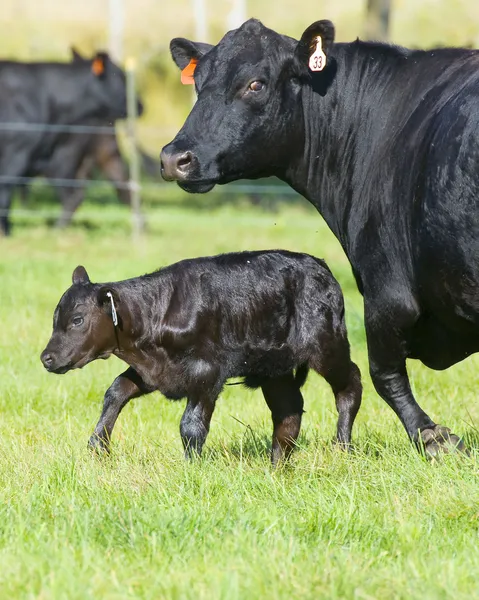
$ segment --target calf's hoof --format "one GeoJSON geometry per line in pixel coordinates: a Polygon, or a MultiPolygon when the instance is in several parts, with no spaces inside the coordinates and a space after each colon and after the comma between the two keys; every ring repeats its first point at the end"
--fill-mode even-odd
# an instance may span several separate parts
{"type": "Polygon", "coordinates": [[[354,449],[352,443],[344,440],[337,437],[336,437],[332,439],[333,447],[333,448],[348,453],[352,453],[354,449]]]}
{"type": "Polygon", "coordinates": [[[101,455],[110,454],[110,448],[109,443],[106,439],[102,438],[95,434],[93,434],[90,438],[88,443],[88,447],[91,451],[101,455]]]}
{"type": "Polygon", "coordinates": [[[438,458],[441,454],[453,452],[461,452],[469,456],[470,454],[461,438],[451,432],[449,428],[439,425],[435,426],[424,430],[420,432],[419,448],[424,450],[425,455],[429,459],[433,459],[438,458]]]}

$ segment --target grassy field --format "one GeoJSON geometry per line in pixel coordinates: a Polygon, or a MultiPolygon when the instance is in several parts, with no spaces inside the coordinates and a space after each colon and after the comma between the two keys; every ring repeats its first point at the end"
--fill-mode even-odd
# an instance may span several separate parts
{"type": "Polygon", "coordinates": [[[368,375],[361,299],[355,288],[346,259],[319,216],[303,202],[260,209],[241,202],[226,204],[212,194],[200,198],[179,196],[173,205],[161,201],[151,210],[149,234],[137,245],[130,241],[128,212],[114,206],[103,207],[99,220],[88,219],[90,205],[79,210],[74,228],[60,233],[17,217],[13,238],[0,241],[0,598],[117,599],[121,598],[224,599],[375,599],[379,598],[466,599],[479,597],[479,499],[477,451],[478,444],[477,359],[473,358],[442,374],[410,362],[412,385],[421,402],[431,415],[464,436],[474,452],[471,460],[451,455],[438,464],[427,464],[409,444],[399,422],[374,392],[368,375]],[[273,472],[269,465],[270,418],[261,394],[236,387],[227,388],[220,398],[202,460],[189,464],[183,461],[178,426],[185,402],[169,402],[157,394],[131,402],[121,415],[113,435],[113,453],[108,459],[94,458],[85,446],[99,415],[103,393],[123,367],[115,357],[63,376],[46,374],[38,358],[50,335],[53,309],[69,283],[74,266],[84,263],[94,281],[115,280],[137,275],[185,257],[243,249],[278,247],[307,251],[326,258],[344,290],[352,352],[363,373],[365,394],[354,432],[355,452],[348,456],[331,445],[336,418],[332,393],[320,378],[312,374],[305,387],[306,412],[300,446],[288,466],[273,472]]]}

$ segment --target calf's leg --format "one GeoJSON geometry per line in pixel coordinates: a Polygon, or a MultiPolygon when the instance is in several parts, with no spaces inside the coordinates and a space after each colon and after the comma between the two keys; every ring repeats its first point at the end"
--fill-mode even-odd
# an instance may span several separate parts
{"type": "Polygon", "coordinates": [[[273,431],[271,459],[274,467],[283,458],[287,459],[294,447],[300,431],[304,403],[299,384],[296,380],[293,373],[288,374],[266,380],[262,385],[263,394],[267,404],[271,411],[274,430],[273,431]]]}
{"type": "Polygon", "coordinates": [[[352,429],[354,421],[361,405],[362,393],[361,376],[357,365],[351,361],[350,349],[344,317],[331,313],[330,318],[323,324],[318,332],[316,348],[309,361],[309,365],[327,381],[331,387],[335,397],[338,414],[336,441],[346,449],[350,447],[352,429]]]}
{"type": "Polygon", "coordinates": [[[119,414],[125,405],[132,399],[154,391],[154,389],[146,385],[136,371],[130,367],[126,371],[116,378],[105,394],[102,413],[94,432],[89,441],[89,448],[108,451],[112,431],[119,414]]]}
{"type": "Polygon", "coordinates": [[[202,392],[197,394],[188,396],[187,405],[180,424],[180,433],[184,448],[186,458],[192,458],[196,455],[201,455],[203,446],[209,431],[211,419],[213,414],[217,397],[217,394],[202,392]]]}

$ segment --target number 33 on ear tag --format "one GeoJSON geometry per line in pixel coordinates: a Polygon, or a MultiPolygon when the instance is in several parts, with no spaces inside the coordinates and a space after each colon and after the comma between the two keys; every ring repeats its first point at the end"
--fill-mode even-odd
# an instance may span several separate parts
{"type": "Polygon", "coordinates": [[[313,41],[313,45],[315,42],[315,48],[309,59],[309,69],[312,71],[319,71],[323,70],[326,65],[326,56],[322,50],[322,40],[320,36],[317,36],[313,41]]]}

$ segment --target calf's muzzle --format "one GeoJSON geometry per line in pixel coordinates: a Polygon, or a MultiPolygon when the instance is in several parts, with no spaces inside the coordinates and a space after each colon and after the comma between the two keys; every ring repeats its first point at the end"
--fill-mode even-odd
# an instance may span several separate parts
{"type": "Polygon", "coordinates": [[[53,358],[51,354],[46,350],[44,350],[41,355],[41,361],[46,369],[49,371],[53,363],[53,358]]]}

